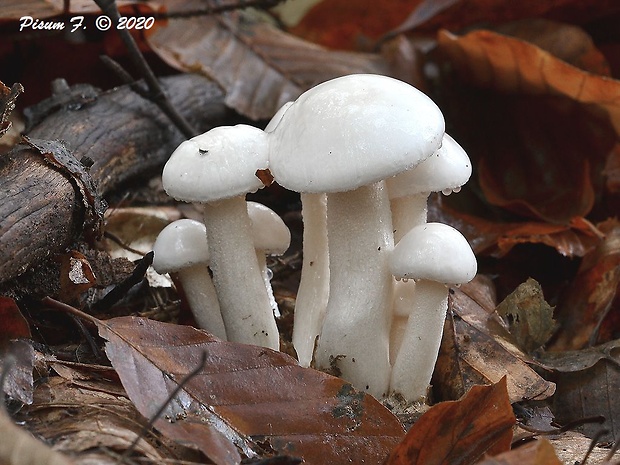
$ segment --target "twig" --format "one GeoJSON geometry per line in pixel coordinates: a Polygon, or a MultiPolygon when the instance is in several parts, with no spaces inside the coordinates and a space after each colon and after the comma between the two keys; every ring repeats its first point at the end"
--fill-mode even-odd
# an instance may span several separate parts
{"type": "Polygon", "coordinates": [[[138,261],[131,275],[117,285],[101,299],[91,307],[96,311],[103,311],[110,308],[127,294],[128,291],[135,285],[141,282],[149,266],[152,264],[154,255],[152,251],[151,251],[138,261]]]}
{"type": "MultiPolygon", "coordinates": [[[[118,33],[128,50],[131,60],[138,68],[140,74],[145,81],[149,89],[149,99],[155,103],[168,117],[179,130],[186,138],[191,138],[197,134],[188,122],[176,110],[170,103],[160,86],[156,77],[144,58],[132,36],[127,29],[117,29],[118,33]]],[[[104,13],[111,18],[114,25],[119,24],[120,16],[115,0],[95,0],[95,2],[104,13]]]]}
{"type": "Polygon", "coordinates": [[[166,400],[151,417],[134,440],[121,456],[120,460],[125,461],[135,448],[140,439],[144,437],[149,430],[152,429],[155,423],[170,403],[190,380],[202,371],[206,363],[207,357],[207,352],[206,350],[201,353],[201,359],[198,365],[182,379],[172,392],[171,392],[166,400]]]}
{"type": "Polygon", "coordinates": [[[598,441],[602,436],[609,433],[609,430],[604,429],[599,431],[594,435],[594,436],[591,441],[588,449],[583,459],[580,463],[582,464],[580,465],[585,465],[587,461],[598,441]]]}

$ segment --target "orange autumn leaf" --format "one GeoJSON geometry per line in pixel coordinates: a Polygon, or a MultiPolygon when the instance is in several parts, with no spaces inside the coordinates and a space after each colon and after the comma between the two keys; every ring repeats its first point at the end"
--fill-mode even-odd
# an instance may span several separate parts
{"type": "Polygon", "coordinates": [[[522,215],[553,223],[566,225],[591,212],[596,194],[603,189],[602,173],[606,160],[617,149],[620,130],[620,104],[616,97],[620,89],[620,81],[586,72],[559,59],[543,49],[525,41],[481,29],[458,37],[446,31],[439,31],[438,40],[440,49],[465,81],[488,92],[471,101],[477,108],[476,119],[480,133],[475,153],[480,187],[490,203],[522,215]]]}
{"type": "Polygon", "coordinates": [[[466,465],[473,464],[485,454],[493,455],[509,450],[512,438],[512,429],[515,419],[507,393],[505,377],[497,383],[489,386],[475,386],[460,400],[440,403],[434,406],[415,423],[402,441],[391,453],[385,465],[466,465]]]}

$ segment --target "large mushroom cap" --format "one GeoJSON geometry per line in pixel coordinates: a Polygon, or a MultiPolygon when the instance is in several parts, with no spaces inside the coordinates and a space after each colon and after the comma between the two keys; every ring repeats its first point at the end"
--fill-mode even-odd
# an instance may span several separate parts
{"type": "Polygon", "coordinates": [[[393,275],[398,278],[423,279],[449,284],[460,284],[472,281],[477,271],[477,262],[474,254],[465,237],[457,229],[442,223],[426,223],[413,228],[401,239],[392,252],[390,259],[390,268],[393,275]]]}
{"type": "Polygon", "coordinates": [[[234,197],[258,190],[264,185],[256,175],[257,170],[268,169],[268,145],[266,134],[260,129],[246,125],[218,127],[182,143],[173,153],[164,168],[162,175],[163,186],[166,192],[175,199],[192,202],[209,202],[234,197]]]}
{"type": "Polygon", "coordinates": [[[283,112],[281,119],[272,132],[270,168],[277,182],[287,188],[300,192],[323,192],[346,191],[384,179],[414,166],[428,157],[439,148],[444,131],[444,120],[440,110],[430,98],[415,88],[401,81],[384,76],[359,74],[340,77],[321,84],[305,92],[283,112]]]}
{"type": "Polygon", "coordinates": [[[252,231],[255,249],[263,250],[268,255],[282,255],[289,248],[291,237],[290,230],[279,215],[267,206],[256,202],[248,201],[247,204],[248,214],[252,224],[252,231]]]}
{"type": "Polygon", "coordinates": [[[390,198],[396,198],[423,193],[438,192],[446,190],[452,190],[462,187],[469,179],[472,172],[471,162],[467,154],[459,144],[448,134],[444,134],[442,145],[433,155],[415,167],[387,180],[387,185],[390,198]]]}
{"type": "Polygon", "coordinates": [[[197,221],[189,219],[182,219],[173,222],[166,226],[160,233],[157,238],[153,247],[154,254],[153,261],[153,268],[160,274],[176,272],[185,268],[202,263],[207,264],[209,260],[208,246],[205,225],[197,221]]]}

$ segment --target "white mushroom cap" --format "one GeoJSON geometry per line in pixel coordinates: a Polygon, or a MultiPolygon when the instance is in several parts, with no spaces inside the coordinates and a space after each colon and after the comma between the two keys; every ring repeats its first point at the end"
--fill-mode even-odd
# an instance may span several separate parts
{"type": "Polygon", "coordinates": [[[472,166],[468,155],[458,143],[448,134],[444,134],[442,145],[433,155],[415,167],[387,180],[388,192],[391,199],[423,193],[438,192],[446,190],[452,191],[461,187],[469,180],[472,172],[472,166]]]}
{"type": "Polygon", "coordinates": [[[277,126],[280,122],[284,114],[288,109],[294,102],[290,101],[282,105],[282,106],[275,114],[266,126],[264,130],[267,133],[272,132],[277,126]]]}
{"type": "Polygon", "coordinates": [[[248,201],[247,204],[248,214],[252,223],[252,230],[255,248],[262,250],[268,255],[282,255],[288,248],[290,244],[291,238],[290,230],[278,214],[265,205],[256,202],[248,201]]]}
{"type": "Polygon", "coordinates": [[[268,169],[268,142],[265,133],[260,129],[246,125],[217,127],[203,134],[181,143],[171,156],[164,168],[162,175],[163,186],[167,194],[178,200],[204,203],[233,197],[256,191],[265,186],[256,175],[257,170],[268,169]]]}
{"type": "Polygon", "coordinates": [[[159,274],[172,273],[199,264],[208,264],[209,260],[209,254],[205,226],[200,222],[189,219],[182,219],[173,222],[168,225],[161,231],[154,244],[153,248],[154,254],[153,263],[153,267],[159,274]]]}
{"type": "Polygon", "coordinates": [[[472,281],[477,271],[477,264],[475,256],[465,237],[457,229],[442,223],[427,223],[415,227],[406,234],[395,247],[390,258],[390,268],[393,275],[398,278],[423,279],[448,284],[460,284],[472,281]]]}
{"type": "Polygon", "coordinates": [[[311,193],[348,191],[395,175],[420,163],[439,148],[444,131],[444,120],[440,110],[433,101],[419,90],[401,81],[384,76],[359,74],[337,78],[318,85],[302,94],[284,113],[281,120],[270,135],[272,155],[270,161],[270,169],[279,184],[291,190],[311,193]]]}

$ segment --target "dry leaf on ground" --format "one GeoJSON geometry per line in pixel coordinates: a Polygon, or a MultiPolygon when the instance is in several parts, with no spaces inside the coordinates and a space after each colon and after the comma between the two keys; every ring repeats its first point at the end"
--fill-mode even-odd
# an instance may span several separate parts
{"type": "Polygon", "coordinates": [[[488,458],[478,463],[478,465],[562,465],[562,463],[556,455],[553,447],[550,442],[545,439],[540,439],[507,452],[497,455],[496,457],[488,458]]]}
{"type": "Polygon", "coordinates": [[[512,336],[508,333],[493,307],[489,307],[489,300],[482,301],[479,295],[485,295],[479,288],[485,285],[479,278],[452,291],[449,301],[452,314],[447,319],[438,360],[434,375],[434,384],[444,399],[460,398],[472,385],[496,383],[505,376],[511,402],[535,399],[541,400],[550,397],[555,391],[555,384],[545,380],[527,364],[535,362],[518,348],[512,336]]]}
{"type": "Polygon", "coordinates": [[[223,342],[196,328],[161,323],[145,319],[124,317],[98,323],[101,336],[108,340],[106,351],[129,396],[143,415],[150,417],[184,376],[198,366],[203,352],[206,352],[206,364],[199,374],[188,382],[155,426],[169,436],[198,448],[218,464],[239,463],[239,450],[249,457],[261,457],[279,454],[303,458],[307,464],[381,463],[404,433],[401,425],[393,415],[372,397],[356,391],[344,381],[314,370],[299,367],[294,359],[282,353],[254,346],[223,342]]]}
{"type": "Polygon", "coordinates": [[[236,12],[215,17],[203,16],[184,19],[171,19],[166,27],[159,28],[148,37],[148,42],[156,53],[170,65],[183,71],[203,73],[219,83],[226,93],[226,103],[240,113],[255,120],[271,118],[284,103],[296,99],[302,92],[319,83],[338,76],[354,73],[368,73],[387,74],[387,66],[377,55],[331,51],[283,32],[268,24],[251,18],[246,13],[236,12]]]}
{"type": "Polygon", "coordinates": [[[401,443],[393,450],[385,465],[472,465],[485,454],[493,455],[509,450],[512,439],[512,428],[515,423],[515,419],[506,389],[505,377],[496,384],[489,386],[475,386],[460,400],[440,403],[434,406],[415,423],[401,443]]]}

